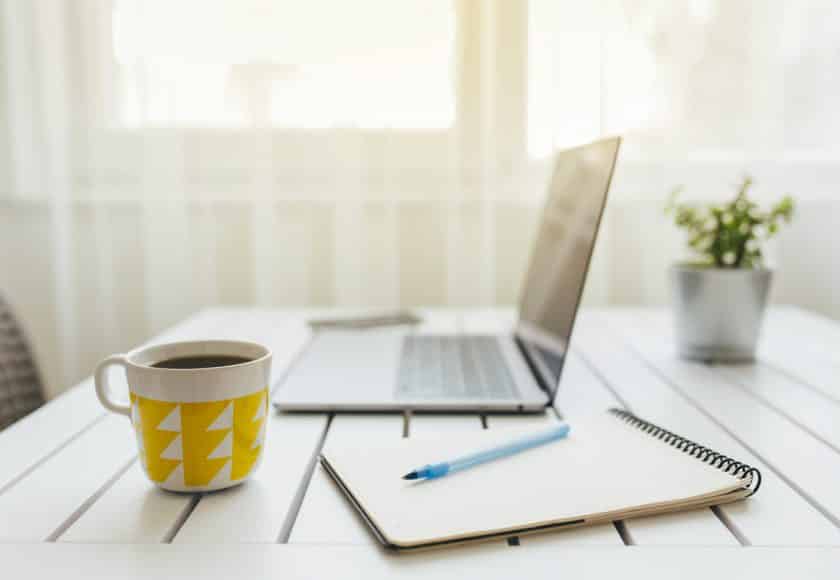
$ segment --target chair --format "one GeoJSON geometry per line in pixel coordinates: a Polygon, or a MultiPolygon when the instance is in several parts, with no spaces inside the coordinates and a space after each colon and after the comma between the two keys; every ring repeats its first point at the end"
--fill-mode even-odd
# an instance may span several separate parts
{"type": "Polygon", "coordinates": [[[0,295],[0,432],[9,425],[41,406],[45,401],[41,381],[33,358],[24,335],[8,303],[0,295]]]}

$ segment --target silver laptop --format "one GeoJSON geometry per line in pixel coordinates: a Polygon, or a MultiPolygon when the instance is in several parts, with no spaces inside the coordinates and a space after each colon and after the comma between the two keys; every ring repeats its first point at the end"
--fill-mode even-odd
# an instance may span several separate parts
{"type": "Polygon", "coordinates": [[[546,203],[518,309],[518,322],[512,334],[419,334],[405,328],[318,331],[277,389],[272,402],[283,411],[385,411],[390,410],[539,412],[554,401],[619,148],[620,138],[612,138],[557,153],[546,203]]]}

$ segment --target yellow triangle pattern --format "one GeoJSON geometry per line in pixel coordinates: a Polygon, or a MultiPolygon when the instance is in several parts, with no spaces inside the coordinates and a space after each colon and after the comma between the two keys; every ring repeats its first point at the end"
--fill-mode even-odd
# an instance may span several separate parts
{"type": "Polygon", "coordinates": [[[183,440],[184,476],[184,483],[188,486],[206,486],[230,458],[207,459],[208,457],[221,442],[231,430],[227,429],[208,431],[208,428],[229,404],[231,400],[194,403],[185,403],[181,405],[181,415],[183,440]]]}
{"type": "Polygon", "coordinates": [[[234,424],[233,463],[231,473],[231,480],[238,480],[248,476],[262,451],[262,445],[253,446],[258,436],[262,426],[266,419],[268,400],[268,391],[266,389],[256,393],[236,399],[234,406],[234,424]],[[262,406],[262,416],[258,418],[259,414],[262,406]]]}
{"type": "Polygon", "coordinates": [[[179,434],[178,432],[157,430],[157,426],[170,414],[177,404],[140,397],[136,397],[141,419],[144,450],[143,457],[148,475],[154,481],[162,483],[181,462],[177,460],[163,459],[159,456],[179,434]]]}
{"type": "Polygon", "coordinates": [[[183,462],[184,486],[206,486],[217,476],[227,463],[231,462],[230,481],[237,481],[249,476],[264,446],[256,442],[268,414],[268,390],[264,389],[256,393],[235,399],[195,403],[173,403],[144,398],[130,393],[131,402],[139,408],[139,423],[134,426],[142,443],[140,456],[150,478],[156,482],[164,482],[183,462]],[[158,430],[158,426],[173,410],[176,406],[180,406],[181,432],[158,430]],[[208,431],[208,429],[226,409],[233,400],[233,428],[208,431]],[[207,458],[232,431],[233,433],[232,457],[207,458]],[[180,435],[182,439],[182,460],[162,459],[161,454],[180,435]]]}

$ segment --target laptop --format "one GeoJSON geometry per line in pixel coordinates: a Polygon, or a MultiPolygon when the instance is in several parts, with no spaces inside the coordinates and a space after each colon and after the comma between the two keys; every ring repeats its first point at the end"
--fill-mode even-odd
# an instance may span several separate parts
{"type": "Polygon", "coordinates": [[[273,395],[273,404],[281,411],[382,411],[541,412],[554,401],[620,145],[618,136],[557,153],[547,197],[518,307],[518,321],[513,331],[503,334],[438,334],[415,333],[405,327],[358,330],[333,329],[316,331],[310,343],[291,368],[273,395]]]}

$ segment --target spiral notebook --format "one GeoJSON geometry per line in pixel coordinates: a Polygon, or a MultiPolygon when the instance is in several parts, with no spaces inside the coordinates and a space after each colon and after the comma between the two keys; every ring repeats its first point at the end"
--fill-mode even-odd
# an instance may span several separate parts
{"type": "Polygon", "coordinates": [[[621,410],[612,409],[605,413],[571,423],[572,431],[566,439],[438,479],[412,482],[400,478],[415,467],[500,444],[535,429],[504,428],[453,436],[409,438],[392,442],[378,442],[364,448],[340,441],[330,441],[321,454],[322,464],[383,545],[398,550],[416,550],[460,542],[509,537],[722,504],[747,498],[757,491],[762,477],[757,469],[621,410]]]}

